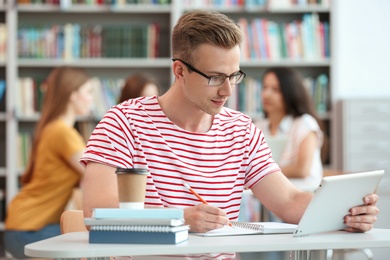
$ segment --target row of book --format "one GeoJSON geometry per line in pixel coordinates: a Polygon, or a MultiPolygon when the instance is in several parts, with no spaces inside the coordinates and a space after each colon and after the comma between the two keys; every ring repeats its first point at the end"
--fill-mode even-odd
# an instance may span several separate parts
{"type": "Polygon", "coordinates": [[[118,103],[120,93],[124,84],[124,79],[101,79],[100,89],[95,89],[94,94],[94,106],[92,109],[92,113],[95,118],[101,118],[104,116],[108,109],[118,103]]]}
{"type": "Polygon", "coordinates": [[[42,4],[53,5],[68,6],[73,4],[96,5],[119,5],[132,4],[155,5],[164,5],[169,4],[172,2],[169,0],[18,0],[17,2],[19,6],[20,5],[42,4]]]}
{"type": "MultiPolygon", "coordinates": [[[[44,97],[44,89],[42,85],[43,79],[38,79],[30,77],[18,78],[18,84],[16,90],[16,112],[17,116],[26,117],[38,116],[42,108],[44,97]]],[[[111,106],[117,104],[124,81],[123,79],[100,79],[93,92],[94,96],[94,103],[92,108],[91,115],[96,118],[101,118],[111,106]]],[[[1,93],[1,89],[5,89],[4,81],[0,81],[0,95],[1,93]]]]}
{"type": "MultiPolygon", "coordinates": [[[[22,58],[59,58],[68,59],[105,57],[110,58],[153,58],[158,57],[159,49],[160,28],[158,24],[153,23],[138,25],[94,25],[94,26],[75,24],[44,26],[21,26],[18,31],[18,56],[22,58]]],[[[257,18],[250,21],[241,17],[238,22],[244,33],[244,38],[241,53],[243,60],[255,59],[276,60],[287,58],[298,60],[318,60],[330,57],[330,35],[328,22],[321,22],[317,13],[303,15],[302,20],[298,20],[288,23],[277,23],[273,21],[261,18],[257,18]]]]}
{"type": "Polygon", "coordinates": [[[42,108],[44,96],[44,88],[42,84],[44,80],[43,78],[36,78],[34,79],[30,77],[18,78],[18,83],[15,89],[15,93],[16,101],[15,99],[16,113],[19,116],[34,116],[38,115],[42,108]]]}
{"type": "MultiPolygon", "coordinates": [[[[228,99],[226,106],[233,109],[237,110],[242,111],[255,118],[262,114],[261,94],[262,84],[260,79],[256,79],[251,77],[246,77],[243,82],[241,82],[239,86],[234,89],[233,95],[228,99]]],[[[328,76],[324,74],[319,74],[316,78],[308,77],[304,78],[304,85],[306,86],[308,93],[312,98],[314,105],[318,114],[325,114],[329,109],[329,81],[328,76]]]]}
{"type": "Polygon", "coordinates": [[[330,57],[330,35],[328,22],[321,22],[317,13],[303,15],[301,20],[296,20],[289,23],[280,23],[262,18],[256,18],[250,21],[244,18],[240,18],[238,22],[244,34],[244,38],[241,55],[243,59],[254,59],[277,60],[287,58],[298,60],[318,60],[330,57]]]}
{"type": "Polygon", "coordinates": [[[329,84],[329,80],[328,76],[324,74],[320,74],[317,78],[313,78],[309,77],[305,78],[304,83],[307,88],[309,95],[312,97],[314,105],[318,114],[324,114],[330,110],[330,101],[329,88],[330,90],[329,84]]]}
{"type": "Polygon", "coordinates": [[[156,208],[134,209],[108,208],[95,208],[91,218],[84,218],[85,225],[90,227],[89,236],[89,243],[112,243],[145,244],[177,244],[188,240],[189,226],[184,224],[184,214],[182,209],[170,208],[156,208]]]}
{"type": "Polygon", "coordinates": [[[102,57],[113,58],[117,57],[122,58],[134,58],[138,57],[147,58],[153,58],[158,57],[159,45],[160,26],[156,23],[146,24],[122,25],[84,25],[68,23],[64,25],[40,25],[21,25],[18,29],[18,56],[21,58],[57,58],[66,59],[89,58],[98,58],[102,57]]]}
{"type": "MultiPolygon", "coordinates": [[[[235,88],[233,94],[227,102],[227,106],[233,109],[245,112],[251,115],[257,115],[262,113],[261,96],[261,89],[262,87],[261,80],[250,77],[246,77],[243,82],[240,83],[239,87],[235,88]]],[[[33,116],[38,115],[42,108],[44,93],[42,89],[42,79],[34,79],[30,77],[19,78],[17,89],[16,111],[18,116],[33,116]]],[[[124,79],[101,79],[94,91],[94,104],[91,115],[96,118],[102,118],[109,108],[117,104],[120,93],[124,83],[124,79]]],[[[312,97],[315,108],[319,114],[325,114],[329,109],[329,78],[326,74],[321,74],[316,77],[306,77],[304,83],[310,96],[312,97]]],[[[5,92],[5,81],[0,81],[0,94],[5,92]]]]}

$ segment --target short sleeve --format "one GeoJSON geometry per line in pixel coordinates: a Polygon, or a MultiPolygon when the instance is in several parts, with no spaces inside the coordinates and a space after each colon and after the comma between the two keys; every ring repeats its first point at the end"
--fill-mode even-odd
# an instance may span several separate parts
{"type": "Polygon", "coordinates": [[[59,120],[48,126],[47,127],[42,134],[44,137],[41,142],[44,144],[43,147],[50,147],[51,151],[64,159],[69,160],[75,153],[79,153],[85,151],[85,143],[82,137],[75,128],[68,126],[62,121],[59,120]]]}
{"type": "Polygon", "coordinates": [[[316,133],[318,139],[318,143],[319,147],[322,147],[323,143],[323,133],[315,118],[312,116],[308,114],[304,114],[302,117],[297,120],[294,124],[293,131],[297,133],[297,134],[293,135],[298,138],[297,142],[301,144],[302,141],[308,134],[312,132],[316,133]]]}

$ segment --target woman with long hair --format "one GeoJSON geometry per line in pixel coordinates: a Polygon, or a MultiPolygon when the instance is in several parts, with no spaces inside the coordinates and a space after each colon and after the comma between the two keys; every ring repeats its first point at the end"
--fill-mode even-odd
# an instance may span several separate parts
{"type": "Polygon", "coordinates": [[[318,185],[322,177],[323,171],[321,155],[321,149],[326,150],[326,141],[324,127],[316,112],[311,98],[310,98],[302,77],[297,71],[287,67],[275,67],[267,70],[263,73],[261,98],[265,119],[258,123],[258,127],[264,132],[266,138],[271,139],[275,137],[285,137],[287,141],[279,159],[277,162],[281,168],[282,172],[289,178],[301,178],[306,180],[314,186],[318,185]]]}
{"type": "Polygon", "coordinates": [[[135,73],[126,79],[125,83],[121,91],[120,97],[119,98],[118,103],[120,103],[129,99],[145,96],[150,96],[159,95],[160,89],[159,91],[159,87],[156,82],[151,78],[141,73],[135,73]]]}
{"type": "Polygon", "coordinates": [[[79,161],[85,149],[85,142],[74,126],[77,116],[84,116],[89,114],[93,98],[92,92],[96,82],[82,68],[60,67],[52,70],[48,76],[45,83],[46,92],[41,117],[36,127],[29,162],[21,179],[22,187],[20,191],[13,199],[8,207],[5,225],[5,249],[16,258],[25,258],[24,251],[24,246],[29,243],[55,236],[60,234],[60,217],[70,199],[74,187],[78,186],[82,178],[84,170],[79,161]]]}

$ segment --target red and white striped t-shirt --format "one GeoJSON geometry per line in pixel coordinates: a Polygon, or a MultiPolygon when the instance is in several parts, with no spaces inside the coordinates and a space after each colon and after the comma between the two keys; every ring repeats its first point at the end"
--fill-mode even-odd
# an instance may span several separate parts
{"type": "Polygon", "coordinates": [[[96,127],[88,142],[86,151],[81,160],[85,164],[89,161],[94,161],[116,167],[139,168],[147,168],[150,173],[148,177],[145,205],[150,206],[176,207],[181,208],[196,205],[201,202],[182,185],[185,181],[210,204],[224,210],[231,221],[237,220],[239,213],[241,198],[244,187],[251,187],[267,175],[280,170],[277,164],[272,160],[268,146],[265,142],[263,133],[254,125],[249,117],[239,112],[224,107],[215,117],[210,130],[206,133],[194,133],[180,128],[173,124],[163,113],[156,97],[143,97],[127,101],[111,108],[96,127]]]}

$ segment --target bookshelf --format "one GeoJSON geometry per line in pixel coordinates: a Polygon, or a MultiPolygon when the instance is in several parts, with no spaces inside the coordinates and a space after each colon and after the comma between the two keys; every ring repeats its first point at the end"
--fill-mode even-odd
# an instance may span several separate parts
{"type": "MultiPolygon", "coordinates": [[[[6,78],[7,82],[7,89],[6,108],[0,111],[0,148],[4,155],[0,156],[0,188],[5,190],[4,209],[19,190],[19,177],[23,170],[19,163],[22,152],[18,144],[19,132],[26,132],[31,136],[39,117],[39,112],[35,111],[31,114],[23,114],[18,111],[18,82],[20,78],[31,78],[35,80],[42,80],[53,67],[66,65],[86,68],[92,75],[102,79],[113,80],[124,79],[135,72],[141,71],[154,77],[161,86],[169,87],[172,81],[170,69],[171,62],[170,57],[170,42],[169,37],[172,24],[177,18],[172,18],[173,13],[171,4],[132,4],[122,6],[77,4],[68,6],[41,3],[27,4],[16,3],[16,0],[11,0],[4,9],[0,9],[0,23],[6,20],[8,36],[8,62],[0,61],[0,79],[6,78]],[[104,28],[122,27],[131,25],[144,26],[155,24],[159,24],[159,39],[158,52],[152,56],[144,55],[140,56],[132,55],[115,55],[111,53],[101,53],[100,57],[74,56],[75,52],[61,54],[58,50],[57,56],[49,55],[41,50],[32,47],[39,47],[40,42],[34,42],[35,37],[52,31],[48,30],[42,32],[42,28],[60,27],[67,24],[77,25],[82,28],[94,25],[98,25],[104,28]],[[20,40],[21,28],[26,29],[31,38],[25,37],[28,41],[18,47],[18,40],[20,40]],[[28,55],[21,53],[21,47],[29,46],[28,55]]],[[[98,115],[90,118],[79,118],[76,127],[81,131],[86,129],[90,132],[99,119],[98,115]]],[[[5,215],[1,215],[1,225],[5,215]]],[[[86,39],[79,39],[83,43],[86,39]]]]}
{"type": "MultiPolygon", "coordinates": [[[[16,88],[8,86],[17,86],[18,78],[31,77],[35,79],[44,78],[53,67],[65,65],[87,68],[91,74],[103,79],[122,79],[137,71],[141,71],[151,75],[158,81],[163,91],[168,89],[173,80],[171,71],[170,48],[170,32],[180,15],[189,10],[187,6],[207,8],[213,9],[226,14],[236,20],[243,18],[251,20],[259,17],[281,23],[286,23],[302,18],[303,13],[317,13],[320,20],[330,22],[331,12],[330,6],[310,5],[302,7],[253,6],[207,6],[201,1],[194,1],[191,5],[188,1],[178,0],[164,1],[171,3],[158,5],[149,4],[107,5],[97,5],[79,4],[69,5],[62,1],[62,5],[36,4],[17,4],[15,0],[10,0],[4,8],[0,8],[0,22],[6,23],[8,36],[7,43],[7,62],[0,61],[0,78],[6,78],[6,107],[0,111],[0,141],[0,148],[3,154],[0,158],[0,188],[5,190],[6,206],[19,190],[18,179],[22,171],[18,165],[20,153],[18,145],[18,133],[23,130],[32,132],[40,114],[29,116],[20,115],[16,111],[16,88]],[[124,24],[157,23],[160,27],[158,54],[154,57],[128,57],[124,58],[103,56],[99,57],[76,57],[67,55],[65,59],[31,55],[21,57],[18,53],[18,31],[21,26],[38,28],[44,26],[63,25],[68,23],[75,24],[81,27],[96,24],[100,26],[120,26],[124,24]]],[[[298,69],[306,76],[315,77],[322,73],[330,76],[331,58],[315,59],[296,59],[285,58],[281,59],[242,59],[241,68],[252,78],[259,79],[266,68],[273,66],[290,66],[298,69]]],[[[94,124],[100,118],[80,118],[77,128],[84,129],[83,123],[94,124]]],[[[332,121],[330,107],[321,116],[328,125],[332,121]]]]}

